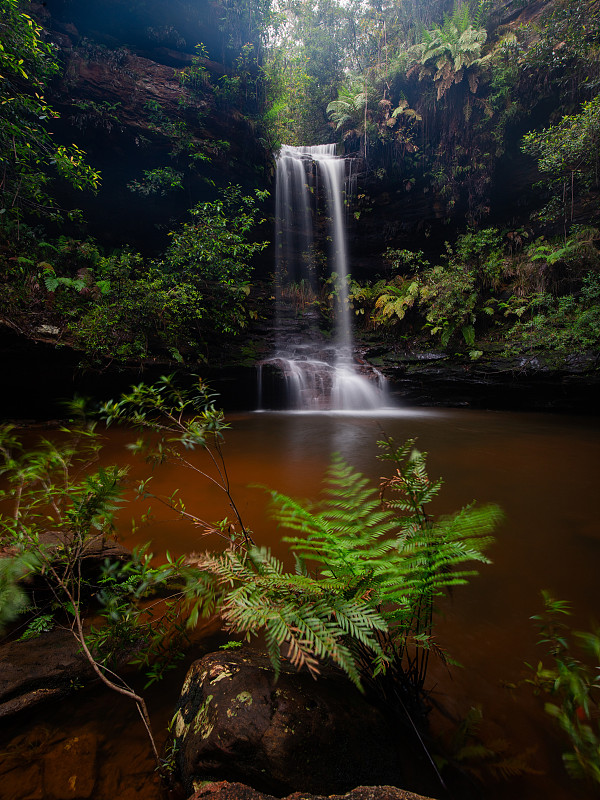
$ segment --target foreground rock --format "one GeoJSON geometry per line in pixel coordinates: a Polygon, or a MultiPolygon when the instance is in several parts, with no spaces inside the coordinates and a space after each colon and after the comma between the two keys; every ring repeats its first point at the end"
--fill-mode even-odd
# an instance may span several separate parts
{"type": "Polygon", "coordinates": [[[93,673],[89,663],[80,651],[76,640],[70,630],[55,629],[30,640],[12,642],[0,648],[0,718],[7,716],[32,707],[47,699],[63,697],[73,691],[73,687],[91,678],[93,673]]]}
{"type": "MultiPolygon", "coordinates": [[[[295,792],[282,800],[432,800],[420,795],[391,786],[360,786],[343,795],[314,795],[303,792],[295,792]]],[[[274,796],[264,794],[242,784],[224,782],[209,783],[197,791],[189,800],[275,800],[274,796]]]]}
{"type": "MultiPolygon", "coordinates": [[[[0,719],[30,708],[46,700],[65,696],[94,677],[93,669],[81,651],[79,643],[69,628],[56,627],[35,637],[20,641],[10,641],[0,646],[0,719]]],[[[81,558],[82,572],[95,573],[106,559],[113,561],[125,561],[131,558],[131,552],[115,541],[98,536],[90,538],[83,550],[81,558]]],[[[67,540],[64,533],[50,531],[39,535],[40,544],[47,548],[49,553],[60,550],[67,540]]],[[[37,578],[26,583],[29,590],[35,587],[37,578]]],[[[37,589],[38,598],[44,590],[43,583],[37,589]]],[[[0,554],[0,558],[12,555],[9,550],[0,554]]],[[[132,655],[123,652],[123,663],[132,655]]]]}
{"type": "Polygon", "coordinates": [[[192,665],[186,678],[174,720],[173,733],[176,746],[176,776],[187,793],[191,792],[206,780],[238,781],[279,796],[296,791],[331,794],[342,794],[359,785],[409,785],[423,792],[426,782],[414,775],[414,764],[420,760],[407,743],[401,744],[385,715],[370,704],[338,673],[327,671],[316,681],[284,664],[277,683],[268,657],[248,650],[209,654],[192,665]]]}

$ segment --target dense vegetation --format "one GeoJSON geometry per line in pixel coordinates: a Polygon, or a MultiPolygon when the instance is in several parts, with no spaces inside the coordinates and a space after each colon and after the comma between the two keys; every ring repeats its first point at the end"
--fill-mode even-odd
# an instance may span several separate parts
{"type": "MultiPolygon", "coordinates": [[[[148,28],[144,42],[179,48],[188,53],[188,66],[174,70],[179,96],[175,106],[148,99],[143,109],[146,140],[136,134],[136,147],[161,147],[122,186],[143,214],[157,203],[176,202],[177,217],[164,227],[162,253],[140,255],[124,239],[116,250],[91,239],[83,227],[55,230],[79,212],[63,204],[69,185],[112,201],[83,146],[88,140],[96,153],[124,142],[121,102],[64,98],[82,64],[109,71],[115,80],[133,80],[132,52],[141,44],[130,33],[131,48],[110,49],[82,37],[70,52],[67,70],[57,85],[64,59],[49,34],[12,0],[1,0],[3,95],[0,138],[4,205],[0,219],[4,323],[33,337],[45,336],[87,351],[86,360],[137,360],[152,357],[191,363],[211,356],[215,336],[233,336],[266,311],[252,304],[251,266],[267,271],[256,259],[266,235],[251,230],[262,218],[251,198],[266,199],[268,158],[255,162],[260,148],[272,151],[281,143],[310,143],[338,138],[340,150],[355,158],[360,180],[352,216],[357,238],[377,224],[377,196],[394,194],[398,209],[419,198],[427,215],[453,223],[416,249],[409,239],[391,235],[374,244],[369,273],[352,282],[350,299],[367,339],[384,339],[395,348],[440,346],[478,358],[502,344],[506,354],[595,348],[598,343],[598,158],[600,135],[599,6],[592,0],[563,0],[531,15],[519,6],[503,16],[493,3],[354,4],[323,0],[317,3],[224,5],[223,24],[208,43],[193,42],[177,29],[148,28]],[[521,171],[536,166],[541,183],[522,210],[491,226],[495,175],[515,163],[521,171]],[[253,139],[255,186],[229,187],[222,166],[251,151],[210,128],[215,118],[237,120],[229,135],[253,139]],[[49,91],[60,102],[62,119],[47,98],[49,91]],[[81,145],[58,142],[69,134],[81,145]]],[[[125,31],[136,25],[139,8],[127,9],[125,31]]],[[[327,316],[334,310],[318,303],[327,316]]]]}
{"type": "MultiPolygon", "coordinates": [[[[41,241],[39,229],[21,226],[19,239],[6,240],[2,257],[5,309],[14,326],[31,335],[50,335],[59,342],[66,341],[81,350],[91,362],[141,360],[151,355],[161,355],[174,361],[205,361],[210,348],[224,334],[236,334],[248,324],[250,314],[244,302],[249,291],[250,263],[252,256],[266,246],[266,242],[250,241],[248,232],[259,219],[255,197],[242,196],[239,186],[228,186],[215,201],[198,203],[190,212],[191,220],[172,231],[169,247],[158,259],[146,259],[127,248],[105,255],[93,240],[80,241],[64,235],[50,241],[41,241]]],[[[5,230],[10,236],[14,226],[5,230]]]]}
{"type": "Polygon", "coordinates": [[[370,283],[351,282],[350,300],[365,329],[384,331],[393,340],[399,339],[409,346],[418,341],[419,331],[427,331],[435,344],[466,352],[473,361],[483,356],[485,350],[499,351],[506,356],[554,352],[558,357],[580,350],[597,349],[600,334],[599,233],[595,227],[574,226],[568,241],[548,241],[542,236],[530,241],[525,231],[508,235],[496,228],[485,228],[458,236],[454,248],[447,244],[447,250],[438,263],[430,264],[422,251],[388,250],[386,256],[391,266],[391,275],[370,283]]]}
{"type": "MultiPolygon", "coordinates": [[[[336,142],[358,173],[357,194],[349,200],[354,236],[381,229],[366,267],[349,281],[349,297],[360,336],[400,354],[409,349],[442,349],[469,361],[548,353],[554,366],[574,354],[597,352],[600,336],[600,11],[597,0],[557,0],[553,4],[481,2],[321,0],[276,3],[222,0],[219,25],[204,42],[178,4],[106,2],[124,14],[123,43],[77,36],[38,9],[38,22],[20,0],[0,0],[0,323],[22,335],[76,348],[85,364],[161,360],[187,365],[217,361],[221,349],[270,312],[253,299],[254,284],[272,269],[259,259],[266,246],[273,154],[281,144],[336,142]],[[77,95],[79,76],[108,74],[108,85],[135,87],[142,59],[160,50],[170,95],[145,95],[141,110],[124,107],[122,98],[77,95]],[[153,213],[160,217],[160,246],[135,247],[113,218],[119,245],[107,234],[92,237],[86,223],[116,198],[146,225],[153,213]],[[427,219],[407,233],[380,225],[383,197],[395,198],[391,215],[417,201],[427,219]],[[501,204],[494,191],[510,169],[520,173],[523,203],[501,204]],[[122,153],[134,155],[123,174],[104,181],[97,160],[122,153]],[[180,15],[181,31],[164,15],[168,4],[180,15]],[[140,15],[149,12],[153,23],[135,34],[140,15]]],[[[198,395],[183,393],[166,380],[156,387],[141,386],[103,408],[104,421],[127,423],[155,436],[134,446],[155,464],[171,458],[194,468],[193,449],[209,449],[221,472],[210,478],[232,500],[235,519],[212,524],[185,508],[176,493],[156,499],[224,542],[224,551],[156,567],[144,551],[124,565],[107,565],[99,575],[83,577],[80,568],[90,544],[113,531],[115,512],[122,500],[124,472],[118,467],[96,469],[99,435],[85,420],[63,432],[66,440],[25,448],[10,426],[0,436],[3,512],[0,536],[0,622],[8,625],[25,613],[31,635],[67,619],[99,677],[135,700],[148,724],[142,697],[108,671],[123,652],[143,663],[152,682],[175,662],[185,623],[218,609],[231,632],[242,637],[263,633],[275,666],[284,651],[293,663],[316,674],[322,660],[331,659],[355,682],[403,713],[424,717],[426,676],[437,596],[471,576],[470,561],[482,561],[498,509],[466,509],[449,519],[434,519],[426,507],[441,486],[427,478],[424,457],[412,445],[381,444],[392,471],[377,490],[340,459],[333,461],[323,501],[311,507],[273,491],[275,516],[297,535],[288,540],[298,568],[291,574],[256,541],[235,509],[219,444],[225,423],[203,386],[198,395]],[[167,586],[175,594],[162,619],[149,621],[142,611],[145,597],[167,586]],[[93,592],[106,623],[87,633],[83,621],[93,592]],[[43,585],[44,607],[33,605],[21,581],[26,576],[43,585]],[[45,541],[49,526],[63,544],[45,541]]],[[[534,686],[554,697],[548,708],[573,743],[565,761],[572,772],[598,781],[597,677],[575,657],[561,627],[538,619],[554,665],[535,669],[534,686]]],[[[299,300],[334,315],[328,284],[311,298],[296,286],[299,300]]],[[[597,659],[598,636],[595,632],[578,637],[597,659]]],[[[152,484],[143,481],[139,494],[150,498],[152,484]]],[[[90,26],[104,35],[101,17],[90,26]]],[[[565,608],[548,600],[550,614],[565,608]]]]}
{"type": "Polygon", "coordinates": [[[379,274],[351,283],[350,300],[364,329],[399,346],[436,346],[466,352],[475,360],[502,343],[505,355],[554,351],[559,357],[575,350],[596,349],[599,343],[597,274],[600,264],[598,250],[600,32],[598,3],[562,1],[531,17],[515,8],[504,25],[494,3],[410,4],[381,3],[359,6],[322,2],[299,11],[289,36],[296,45],[288,53],[286,91],[282,92],[282,137],[291,132],[296,143],[330,135],[332,126],[344,152],[356,156],[364,175],[354,210],[357,240],[376,225],[378,193],[405,195],[405,202],[395,201],[398,212],[425,195],[447,222],[463,218],[469,226],[445,242],[445,251],[421,237],[426,252],[393,246],[383,251],[379,274]],[[490,227],[496,170],[528,169],[525,155],[538,165],[537,203],[532,197],[521,213],[506,215],[500,226],[490,227]],[[299,101],[305,115],[293,111],[299,101]]]}

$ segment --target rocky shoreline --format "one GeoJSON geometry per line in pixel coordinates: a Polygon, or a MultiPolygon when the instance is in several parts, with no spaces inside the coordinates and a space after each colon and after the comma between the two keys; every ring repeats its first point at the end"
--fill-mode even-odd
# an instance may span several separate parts
{"type": "MultiPolygon", "coordinates": [[[[563,355],[544,352],[508,357],[490,349],[474,361],[467,355],[427,349],[390,347],[385,344],[364,344],[359,347],[359,359],[382,373],[387,379],[391,404],[401,406],[461,407],[485,409],[596,414],[600,406],[600,356],[593,351],[563,355]]],[[[215,367],[192,363],[183,367],[176,362],[154,360],[133,364],[108,363],[85,369],[81,367],[81,354],[66,345],[59,347],[47,338],[34,339],[4,328],[0,336],[0,356],[12,388],[1,399],[0,412],[5,419],[48,419],[64,416],[64,402],[77,394],[102,399],[112,398],[139,381],[152,382],[162,375],[176,372],[181,375],[201,374],[221,398],[217,401],[227,410],[252,410],[257,408],[257,363],[270,351],[261,339],[247,358],[242,359],[233,345],[215,367]]],[[[268,369],[263,378],[268,386],[268,369]]]]}

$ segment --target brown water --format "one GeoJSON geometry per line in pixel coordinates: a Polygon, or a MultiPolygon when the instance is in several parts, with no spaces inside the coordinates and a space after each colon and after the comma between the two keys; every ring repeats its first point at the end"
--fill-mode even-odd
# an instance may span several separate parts
{"type": "MultiPolygon", "coordinates": [[[[433,688],[449,714],[459,719],[472,706],[482,706],[485,723],[482,732],[490,746],[507,739],[515,754],[532,746],[529,766],[539,773],[500,783],[487,782],[479,794],[483,798],[559,799],[592,797],[565,776],[560,759],[562,739],[527,687],[510,691],[503,687],[528,677],[524,662],[536,663],[542,656],[529,616],[541,611],[541,588],[573,602],[573,626],[587,628],[592,618],[599,618],[598,569],[600,562],[600,529],[597,512],[600,442],[600,424],[596,418],[457,410],[409,410],[380,415],[255,413],[230,417],[225,452],[233,492],[246,524],[253,530],[256,541],[284,555],[275,526],[266,517],[267,493],[248,484],[263,484],[298,497],[316,497],[331,453],[336,451],[376,481],[386,467],[376,460],[376,442],[382,431],[399,441],[418,436],[417,447],[429,452],[429,475],[446,481],[434,510],[445,514],[473,501],[499,503],[506,516],[490,554],[494,564],[480,568],[480,575],[448,601],[438,627],[438,639],[464,667],[452,669],[451,679],[439,665],[432,670],[433,688]]],[[[50,707],[3,736],[0,745],[3,752],[18,733],[34,738],[23,745],[36,776],[57,748],[64,747],[83,729],[96,737],[96,799],[115,797],[151,800],[158,794],[149,772],[141,729],[130,708],[119,699],[100,693],[75,695],[75,699],[50,707]]],[[[211,547],[213,543],[199,539],[196,529],[172,520],[168,511],[156,507],[156,521],[128,536],[128,519],[143,509],[134,502],[121,515],[126,545],[151,539],[153,552],[179,553],[211,547]]],[[[173,474],[167,466],[154,478],[155,492],[180,487],[187,506],[211,521],[232,514],[223,498],[185,473],[173,474]]],[[[182,673],[149,696],[159,728],[169,717],[182,673]]],[[[105,456],[108,462],[127,460],[127,434],[111,430],[105,456]]],[[[18,800],[48,796],[43,794],[2,794],[2,781],[0,795],[18,800]]],[[[137,464],[132,467],[132,480],[145,474],[145,466],[137,464]]]]}

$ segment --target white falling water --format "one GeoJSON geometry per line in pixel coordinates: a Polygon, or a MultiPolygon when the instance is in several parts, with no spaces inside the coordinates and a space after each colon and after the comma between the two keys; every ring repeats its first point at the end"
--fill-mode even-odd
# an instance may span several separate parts
{"type": "Polygon", "coordinates": [[[346,174],[346,160],[335,155],[335,145],[321,145],[314,147],[282,147],[277,157],[276,202],[276,353],[263,363],[274,365],[280,370],[285,382],[288,408],[303,410],[356,410],[375,409],[383,406],[385,393],[383,376],[368,366],[361,373],[354,359],[350,308],[348,302],[348,261],[343,198],[346,174]],[[328,266],[330,275],[335,276],[336,320],[334,345],[326,340],[318,328],[318,313],[309,308],[300,315],[284,301],[285,288],[292,283],[310,291],[316,287],[312,214],[316,213],[321,183],[325,199],[327,216],[330,220],[328,232],[331,243],[328,266]]]}

